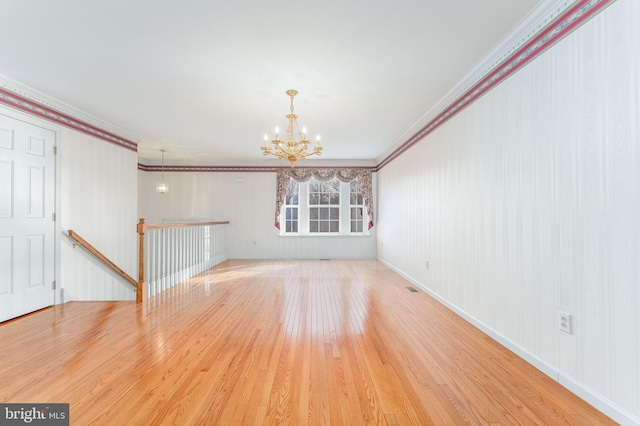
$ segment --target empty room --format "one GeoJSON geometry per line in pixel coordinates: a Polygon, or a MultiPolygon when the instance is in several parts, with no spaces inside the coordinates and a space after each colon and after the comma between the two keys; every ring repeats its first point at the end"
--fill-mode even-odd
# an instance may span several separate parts
{"type": "Polygon", "coordinates": [[[145,425],[640,425],[640,3],[634,0],[493,0],[328,2],[111,1],[107,2],[7,0],[0,7],[0,279],[0,424],[145,425]]]}

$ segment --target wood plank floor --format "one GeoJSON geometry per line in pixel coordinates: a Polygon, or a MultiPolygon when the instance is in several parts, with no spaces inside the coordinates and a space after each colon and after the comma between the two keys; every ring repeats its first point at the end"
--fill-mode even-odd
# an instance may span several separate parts
{"type": "Polygon", "coordinates": [[[196,425],[309,424],[356,425],[373,424],[404,425],[511,425],[614,424],[612,421],[425,294],[406,289],[412,285],[377,261],[247,261],[231,260],[138,306],[133,302],[73,302],[49,308],[0,325],[0,402],[69,402],[71,425],[196,425]]]}

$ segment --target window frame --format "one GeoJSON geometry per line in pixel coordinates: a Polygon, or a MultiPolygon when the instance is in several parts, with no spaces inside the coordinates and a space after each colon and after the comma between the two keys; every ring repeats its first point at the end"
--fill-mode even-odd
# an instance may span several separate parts
{"type": "Polygon", "coordinates": [[[356,179],[353,180],[347,183],[349,187],[349,233],[363,233],[365,229],[365,225],[367,221],[366,210],[365,208],[364,197],[356,179]],[[354,210],[356,214],[355,218],[353,217],[354,210]],[[354,186],[357,191],[353,192],[354,186]],[[356,230],[354,231],[353,229],[355,224],[356,230]],[[356,202],[353,203],[354,197],[356,202]]]}
{"type": "Polygon", "coordinates": [[[286,194],[282,209],[282,216],[281,221],[284,225],[284,232],[288,234],[298,234],[300,227],[300,199],[301,197],[299,183],[292,179],[291,178],[288,184],[288,188],[292,187],[292,183],[298,184],[297,197],[293,198],[290,194],[286,194]],[[290,224],[292,229],[295,222],[297,231],[286,231],[290,224]],[[291,217],[287,217],[291,211],[291,216],[294,216],[293,211],[295,211],[295,218],[291,217]]]}
{"type": "MultiPolygon", "coordinates": [[[[309,205],[309,184],[310,180],[305,182],[298,182],[291,178],[290,179],[298,184],[298,232],[287,232],[286,212],[288,207],[292,207],[285,197],[285,202],[282,207],[280,214],[280,222],[285,226],[281,226],[280,235],[288,237],[294,236],[313,237],[348,236],[369,236],[369,231],[366,226],[369,219],[366,207],[364,204],[357,206],[362,208],[362,232],[351,232],[351,181],[347,182],[343,182],[334,177],[339,184],[340,192],[340,203],[337,205],[339,209],[339,228],[338,232],[310,232],[310,209],[318,205],[309,205]]],[[[360,191],[361,198],[364,198],[364,194],[360,191]]],[[[331,207],[335,205],[326,205],[326,207],[331,207]]]]}
{"type": "Polygon", "coordinates": [[[309,234],[333,234],[340,233],[342,226],[341,212],[343,196],[342,192],[342,182],[335,178],[325,182],[312,178],[306,182],[307,188],[307,201],[309,234]],[[313,186],[318,186],[318,191],[314,190],[313,186]],[[315,194],[316,201],[311,200],[315,194]],[[328,190],[321,190],[324,186],[328,190]],[[335,188],[337,183],[337,195],[335,188]]]}

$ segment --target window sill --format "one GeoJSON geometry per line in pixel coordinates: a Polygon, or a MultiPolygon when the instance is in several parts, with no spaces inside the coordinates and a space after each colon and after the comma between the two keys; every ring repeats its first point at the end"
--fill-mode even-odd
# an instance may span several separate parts
{"type": "Polygon", "coordinates": [[[361,238],[372,237],[372,234],[356,233],[345,234],[335,233],[299,233],[293,234],[279,234],[278,237],[285,238],[347,238],[361,238]]]}

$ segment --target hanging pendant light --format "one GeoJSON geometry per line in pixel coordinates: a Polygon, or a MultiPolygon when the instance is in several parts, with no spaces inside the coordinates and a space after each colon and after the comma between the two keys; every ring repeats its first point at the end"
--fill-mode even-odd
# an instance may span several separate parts
{"type": "Polygon", "coordinates": [[[160,150],[162,154],[161,173],[161,179],[156,185],[156,192],[162,195],[166,194],[169,190],[168,184],[164,181],[164,154],[167,150],[161,149],[160,150]]]}

